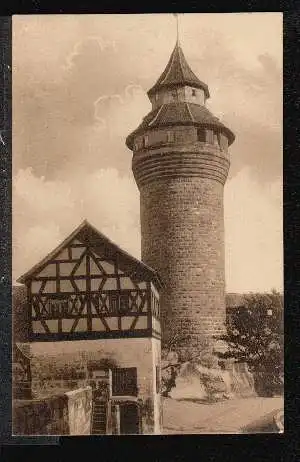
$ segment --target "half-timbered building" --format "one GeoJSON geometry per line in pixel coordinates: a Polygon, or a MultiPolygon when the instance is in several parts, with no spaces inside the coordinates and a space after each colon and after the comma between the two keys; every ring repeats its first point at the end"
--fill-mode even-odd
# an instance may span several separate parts
{"type": "Polygon", "coordinates": [[[27,304],[29,315],[29,336],[32,354],[58,354],[88,351],[99,354],[99,359],[112,358],[117,366],[113,373],[114,380],[113,387],[121,398],[128,396],[143,403],[144,433],[159,433],[161,423],[159,379],[161,338],[159,304],[160,279],[155,271],[120,248],[85,220],[73,233],[39,263],[18,280],[27,287],[27,304]]]}

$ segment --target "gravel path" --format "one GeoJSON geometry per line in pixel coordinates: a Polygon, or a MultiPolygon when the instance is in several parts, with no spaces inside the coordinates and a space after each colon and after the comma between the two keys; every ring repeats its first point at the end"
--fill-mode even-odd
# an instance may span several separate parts
{"type": "Polygon", "coordinates": [[[171,399],[164,399],[163,408],[164,434],[184,433],[188,434],[195,433],[241,433],[242,428],[271,414],[270,421],[272,420],[272,414],[283,408],[283,397],[265,398],[254,398],[237,399],[211,404],[207,404],[196,402],[171,399]]]}

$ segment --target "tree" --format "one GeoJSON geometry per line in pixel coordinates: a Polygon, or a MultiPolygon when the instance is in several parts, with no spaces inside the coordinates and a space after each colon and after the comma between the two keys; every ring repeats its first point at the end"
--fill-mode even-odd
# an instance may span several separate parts
{"type": "Polygon", "coordinates": [[[282,391],[283,381],[283,296],[274,290],[269,294],[249,294],[244,297],[244,303],[242,307],[234,309],[226,322],[227,334],[218,338],[226,342],[228,349],[222,353],[218,353],[219,358],[226,359],[230,358],[237,362],[247,363],[249,370],[253,373],[255,382],[255,388],[259,395],[269,396],[282,391]]]}
{"type": "Polygon", "coordinates": [[[172,389],[176,387],[176,380],[184,363],[197,361],[198,363],[202,363],[209,367],[213,361],[212,354],[210,351],[210,343],[205,337],[199,338],[197,348],[192,349],[190,345],[191,339],[189,324],[191,323],[191,319],[183,319],[179,322],[175,322],[172,318],[168,323],[168,338],[163,337],[162,346],[162,395],[167,397],[172,389]]]}

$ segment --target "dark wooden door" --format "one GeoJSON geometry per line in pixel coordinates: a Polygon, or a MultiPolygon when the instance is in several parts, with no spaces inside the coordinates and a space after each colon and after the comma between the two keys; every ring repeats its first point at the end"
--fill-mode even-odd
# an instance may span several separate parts
{"type": "Polygon", "coordinates": [[[123,434],[139,434],[139,415],[138,408],[137,404],[133,403],[125,403],[121,405],[120,406],[120,433],[123,434]]]}
{"type": "Polygon", "coordinates": [[[112,396],[137,396],[138,392],[137,383],[137,368],[133,367],[131,368],[117,368],[112,370],[112,396]]]}

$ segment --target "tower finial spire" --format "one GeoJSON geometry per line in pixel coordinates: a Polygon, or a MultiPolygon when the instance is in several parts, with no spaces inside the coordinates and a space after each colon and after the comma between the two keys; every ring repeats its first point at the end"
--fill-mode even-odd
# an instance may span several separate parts
{"type": "Polygon", "coordinates": [[[174,15],[176,19],[176,43],[179,44],[179,15],[178,13],[174,13],[174,15]]]}

